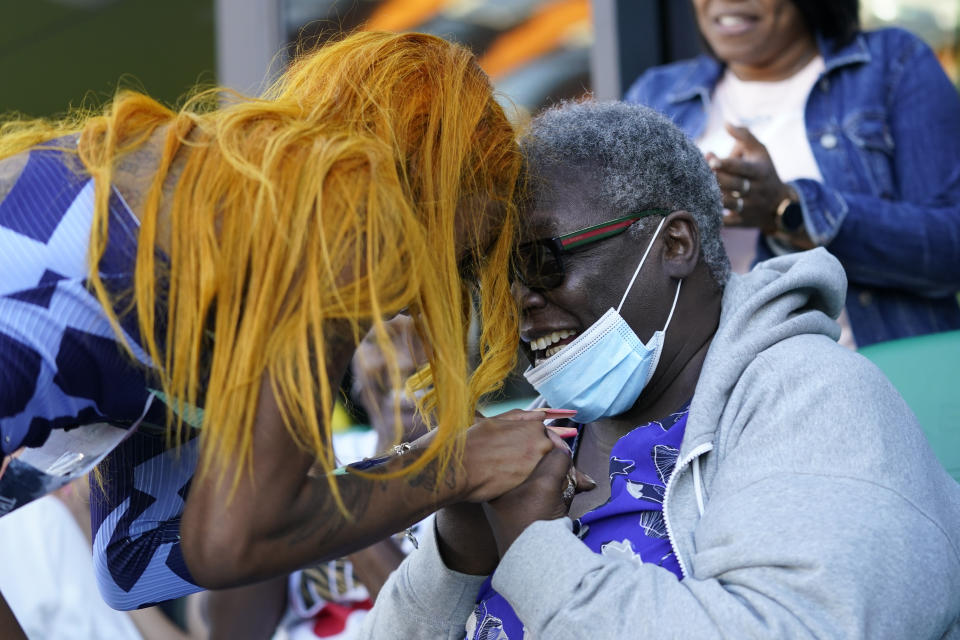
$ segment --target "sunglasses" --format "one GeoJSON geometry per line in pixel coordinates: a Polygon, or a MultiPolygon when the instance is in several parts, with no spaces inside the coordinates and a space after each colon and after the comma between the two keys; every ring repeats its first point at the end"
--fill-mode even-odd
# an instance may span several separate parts
{"type": "Polygon", "coordinates": [[[618,235],[623,232],[639,219],[654,215],[667,215],[671,211],[664,209],[648,209],[559,236],[539,239],[523,243],[518,247],[514,266],[515,279],[528,288],[545,290],[558,287],[565,280],[564,254],[572,253],[592,244],[618,235]]]}

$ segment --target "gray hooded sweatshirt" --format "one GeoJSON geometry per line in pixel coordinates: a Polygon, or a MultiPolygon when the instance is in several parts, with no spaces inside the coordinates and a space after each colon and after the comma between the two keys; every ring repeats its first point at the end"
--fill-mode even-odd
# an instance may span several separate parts
{"type": "MultiPolygon", "coordinates": [[[[846,282],[841,265],[823,249],[777,257],[756,266],[747,276],[733,276],[724,291],[720,323],[703,366],[690,409],[678,462],[666,489],[663,513],[684,579],[654,565],[609,558],[593,553],[572,534],[570,519],[535,522],[508,548],[493,577],[493,587],[511,603],[525,627],[525,639],[566,640],[641,638],[862,638],[919,639],[960,638],[960,487],[938,463],[911,411],[881,372],[865,358],[836,344],[839,329],[834,320],[842,308],[846,282]]],[[[362,638],[461,638],[483,578],[456,573],[443,566],[432,531],[389,579],[364,623],[362,638]]]]}

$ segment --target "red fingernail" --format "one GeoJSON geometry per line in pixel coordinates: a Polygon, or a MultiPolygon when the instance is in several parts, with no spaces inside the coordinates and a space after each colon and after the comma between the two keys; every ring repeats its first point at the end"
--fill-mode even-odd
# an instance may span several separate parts
{"type": "Polygon", "coordinates": [[[563,427],[547,426],[546,428],[550,430],[558,435],[563,438],[572,437],[576,435],[578,431],[578,428],[568,427],[563,427]]]}
{"type": "Polygon", "coordinates": [[[548,408],[543,409],[546,413],[562,415],[573,415],[577,413],[577,410],[560,409],[548,408]]]}

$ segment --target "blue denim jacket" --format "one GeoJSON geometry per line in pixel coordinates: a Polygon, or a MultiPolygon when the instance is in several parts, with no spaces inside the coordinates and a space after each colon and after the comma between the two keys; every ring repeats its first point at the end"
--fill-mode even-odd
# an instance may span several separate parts
{"type": "MultiPolygon", "coordinates": [[[[832,41],[817,39],[826,67],[806,102],[805,117],[808,141],[825,182],[803,179],[790,182],[800,196],[807,233],[817,244],[825,246],[843,263],[849,280],[846,307],[858,346],[891,339],[960,328],[960,309],[955,294],[960,288],[960,98],[927,45],[903,29],[885,29],[862,33],[845,46],[837,47],[832,41]]],[[[703,132],[712,91],[723,74],[723,65],[709,56],[648,69],[629,89],[624,100],[648,105],[668,115],[693,139],[703,132]]],[[[758,242],[758,260],[772,256],[765,242],[758,242]]]]}

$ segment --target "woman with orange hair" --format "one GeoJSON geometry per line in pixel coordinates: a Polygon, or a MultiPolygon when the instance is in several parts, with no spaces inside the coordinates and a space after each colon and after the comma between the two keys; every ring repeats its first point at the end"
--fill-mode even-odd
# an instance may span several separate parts
{"type": "Polygon", "coordinates": [[[551,447],[540,412],[520,412],[471,424],[479,396],[497,388],[514,361],[516,319],[506,274],[515,228],[515,191],[522,165],[510,125],[492,96],[488,80],[468,51],[432,36],[365,33],[350,36],[297,60],[262,98],[229,97],[220,89],[201,93],[176,112],[139,93],[121,93],[103,113],[60,120],[10,121],[0,128],[0,424],[6,471],[0,482],[0,514],[101,462],[92,497],[95,562],[104,598],[116,608],[132,608],[208,587],[224,587],[262,579],[365,546],[446,504],[492,498],[519,484],[551,447]],[[403,456],[408,446],[357,473],[338,471],[329,443],[333,397],[359,339],[372,327],[391,364],[391,383],[402,386],[385,320],[408,308],[429,351],[429,365],[411,383],[427,392],[421,406],[436,428],[403,456]],[[481,291],[480,363],[469,377],[465,349],[474,285],[481,291]]]}

